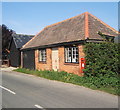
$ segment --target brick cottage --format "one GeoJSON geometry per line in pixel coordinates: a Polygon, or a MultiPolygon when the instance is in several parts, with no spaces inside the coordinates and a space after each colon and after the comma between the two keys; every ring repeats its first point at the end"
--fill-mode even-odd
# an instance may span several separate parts
{"type": "Polygon", "coordinates": [[[21,66],[24,68],[34,69],[41,70],[46,70],[65,71],[71,73],[77,74],[77,75],[81,76],[83,75],[81,63],[81,58],[84,58],[85,56],[84,51],[83,53],[84,44],[87,42],[100,42],[104,41],[104,38],[98,33],[102,33],[105,36],[110,37],[114,37],[118,35],[118,32],[114,29],[103,22],[91,14],[87,12],[86,12],[82,14],[65,20],[64,21],[53,24],[46,27],[36,35],[27,43],[23,46],[21,54],[21,66]]]}

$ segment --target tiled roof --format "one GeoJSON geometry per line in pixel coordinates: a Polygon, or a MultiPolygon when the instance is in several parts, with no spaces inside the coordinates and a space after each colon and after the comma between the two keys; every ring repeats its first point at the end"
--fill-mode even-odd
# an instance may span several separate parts
{"type": "Polygon", "coordinates": [[[106,24],[91,14],[87,12],[84,13],[79,15],[65,20],[64,21],[53,24],[46,27],[35,36],[27,43],[24,45],[22,49],[32,48],[35,47],[39,47],[41,46],[55,44],[67,42],[76,41],[88,39],[96,39],[103,40],[103,38],[97,33],[99,32],[103,33],[107,33],[107,34],[116,36],[118,35],[117,31],[106,24]]]}
{"type": "Polygon", "coordinates": [[[117,36],[118,34],[118,32],[114,29],[100,20],[96,17],[90,14],[88,14],[89,21],[88,19],[89,23],[89,27],[88,25],[89,29],[89,39],[100,39],[100,35],[97,33],[100,32],[106,35],[113,36],[117,36]]]}
{"type": "Polygon", "coordinates": [[[33,35],[27,35],[17,34],[13,34],[13,39],[15,43],[16,47],[16,48],[20,48],[24,45],[31,39],[33,38],[33,35]]]}

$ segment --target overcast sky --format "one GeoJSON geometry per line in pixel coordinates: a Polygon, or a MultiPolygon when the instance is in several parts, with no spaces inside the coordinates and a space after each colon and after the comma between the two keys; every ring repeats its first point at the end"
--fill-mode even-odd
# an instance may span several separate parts
{"type": "Polygon", "coordinates": [[[34,2],[3,2],[2,5],[2,23],[6,25],[6,26],[20,34],[36,34],[42,29],[46,26],[52,24],[66,19],[74,16],[78,15],[87,11],[92,14],[94,15],[109,25],[117,30],[118,30],[118,3],[116,2],[75,2],[34,2]]]}

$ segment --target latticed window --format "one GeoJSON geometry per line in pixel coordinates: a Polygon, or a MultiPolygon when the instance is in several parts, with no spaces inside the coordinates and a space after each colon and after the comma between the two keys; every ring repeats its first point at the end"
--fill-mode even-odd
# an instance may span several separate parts
{"type": "Polygon", "coordinates": [[[39,50],[39,61],[44,62],[46,62],[46,49],[41,49],[43,50],[39,50]]]}
{"type": "Polygon", "coordinates": [[[65,62],[68,63],[78,63],[79,62],[78,59],[79,54],[78,53],[78,47],[65,47],[65,62]]]}

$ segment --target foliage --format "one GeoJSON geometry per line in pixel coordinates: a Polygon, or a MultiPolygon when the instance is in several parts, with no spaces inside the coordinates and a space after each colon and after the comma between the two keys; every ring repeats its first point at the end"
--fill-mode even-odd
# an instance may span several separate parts
{"type": "Polygon", "coordinates": [[[4,60],[6,55],[7,54],[6,49],[8,49],[9,44],[11,40],[12,36],[11,36],[13,32],[14,31],[10,29],[9,30],[7,26],[3,24],[2,27],[2,56],[4,60]]]}
{"type": "Polygon", "coordinates": [[[91,77],[91,75],[100,77],[100,75],[107,75],[107,77],[113,77],[117,76],[120,71],[118,70],[120,70],[119,61],[119,53],[118,48],[119,50],[119,44],[112,43],[108,42],[110,43],[103,42],[105,43],[94,44],[96,43],[90,43],[86,44],[84,49],[86,56],[86,69],[84,70],[86,75],[88,76],[90,75],[91,77]]]}
{"type": "Polygon", "coordinates": [[[105,42],[101,43],[97,44],[99,43],[94,44],[96,43],[90,43],[86,44],[84,50],[86,55],[85,59],[86,57],[86,69],[84,69],[85,76],[83,77],[86,77],[88,81],[89,82],[93,85],[97,87],[97,88],[106,87],[106,88],[109,87],[111,88],[112,87],[119,92],[118,89],[119,91],[120,83],[120,77],[119,72],[120,74],[119,56],[119,44],[112,43],[108,42],[105,42]]]}
{"type": "Polygon", "coordinates": [[[45,71],[39,70],[41,71],[35,70],[31,70],[23,68],[19,68],[13,71],[15,71],[24,73],[28,74],[32,74],[40,77],[46,78],[52,80],[56,80],[68,83],[70,83],[82,86],[88,87],[94,89],[96,89],[108,92],[114,94],[118,94],[118,92],[119,92],[117,88],[118,86],[117,84],[115,87],[116,81],[118,84],[118,79],[114,78],[115,79],[110,78],[110,79],[106,77],[100,77],[102,78],[95,77],[91,76],[93,77],[81,77],[77,75],[71,73],[63,72],[65,71],[60,72],[56,71],[52,71],[44,70],[45,71]],[[107,82],[105,81],[108,80],[107,82]]]}
{"type": "Polygon", "coordinates": [[[112,36],[106,35],[99,31],[98,33],[105,41],[110,42],[114,42],[114,38],[116,37],[112,36]]]}

